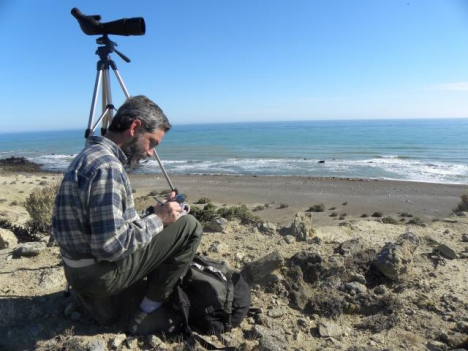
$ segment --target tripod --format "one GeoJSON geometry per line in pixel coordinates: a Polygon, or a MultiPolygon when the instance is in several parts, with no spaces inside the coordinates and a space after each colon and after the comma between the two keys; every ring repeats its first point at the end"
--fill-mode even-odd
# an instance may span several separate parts
{"type": "Polygon", "coordinates": [[[99,123],[102,121],[101,128],[101,135],[105,135],[112,120],[115,108],[112,102],[110,79],[109,67],[111,67],[126,97],[129,98],[130,96],[118,71],[115,62],[110,59],[110,54],[113,52],[117,53],[126,63],[130,62],[130,59],[120,52],[115,49],[116,43],[111,41],[105,33],[104,35],[96,40],[97,44],[102,45],[98,47],[96,53],[100,58],[97,64],[97,72],[88,124],[88,126],[85,132],[85,138],[94,135],[94,131],[99,123]],[[94,125],[93,126],[93,121],[96,110],[99,91],[101,87],[102,82],[102,113],[94,125]]]}
{"type": "MultiPolygon", "coordinates": [[[[122,78],[119,73],[116,65],[114,61],[110,59],[110,54],[113,52],[117,53],[125,62],[129,63],[130,59],[115,48],[117,44],[111,41],[106,34],[96,40],[96,42],[103,46],[99,46],[96,52],[100,59],[97,63],[97,73],[94,87],[90,113],[88,122],[88,126],[85,132],[85,138],[94,135],[94,131],[99,123],[102,121],[101,128],[101,135],[105,135],[112,120],[115,108],[112,102],[109,67],[111,67],[127,99],[130,97],[122,78]],[[102,81],[102,113],[93,126],[93,123],[101,83],[102,81]]],[[[173,185],[155,149],[154,148],[153,154],[171,190],[179,193],[173,185]]],[[[176,201],[183,202],[185,198],[179,197],[176,201]]]]}

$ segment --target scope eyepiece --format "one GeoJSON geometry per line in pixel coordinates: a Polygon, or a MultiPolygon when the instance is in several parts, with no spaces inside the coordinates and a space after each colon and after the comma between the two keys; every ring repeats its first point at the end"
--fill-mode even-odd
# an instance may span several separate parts
{"type": "Polygon", "coordinates": [[[85,15],[77,8],[72,8],[71,13],[77,20],[83,32],[88,35],[101,35],[108,34],[128,36],[133,35],[144,35],[146,30],[145,22],[143,18],[144,17],[126,18],[104,23],[100,22],[102,16],[98,15],[85,15]]]}

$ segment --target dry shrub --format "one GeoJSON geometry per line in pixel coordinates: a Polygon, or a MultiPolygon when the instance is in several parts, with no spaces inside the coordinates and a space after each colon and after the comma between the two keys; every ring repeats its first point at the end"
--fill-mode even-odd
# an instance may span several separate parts
{"type": "Polygon", "coordinates": [[[379,333],[384,331],[389,330],[396,326],[400,320],[397,314],[385,315],[380,313],[378,314],[369,316],[364,318],[360,323],[355,326],[358,329],[371,331],[373,333],[379,333]]]}
{"type": "Polygon", "coordinates": [[[52,225],[52,217],[54,204],[56,195],[60,186],[60,181],[55,181],[44,187],[34,189],[26,200],[24,206],[31,218],[27,225],[32,229],[33,232],[42,232],[49,233],[52,225]]]}
{"type": "Polygon", "coordinates": [[[322,289],[318,288],[320,289],[315,290],[312,296],[309,300],[305,308],[305,312],[308,314],[317,314],[320,316],[332,319],[336,319],[343,313],[345,302],[344,297],[339,294],[339,292],[334,289],[322,289]]]}
{"type": "Polygon", "coordinates": [[[64,331],[63,335],[59,335],[49,340],[43,341],[39,341],[36,346],[35,350],[38,351],[64,351],[62,350],[71,351],[79,351],[88,350],[89,348],[84,345],[79,339],[74,336],[74,332],[73,327],[64,331]]]}
{"type": "Polygon", "coordinates": [[[461,201],[460,202],[457,206],[453,211],[456,212],[461,212],[468,211],[468,193],[460,196],[461,201]]]}

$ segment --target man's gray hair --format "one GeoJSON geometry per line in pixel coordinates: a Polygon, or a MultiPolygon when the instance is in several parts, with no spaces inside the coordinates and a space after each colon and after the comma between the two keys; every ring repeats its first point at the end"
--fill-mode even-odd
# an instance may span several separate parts
{"type": "Polygon", "coordinates": [[[133,121],[137,119],[141,121],[143,129],[147,132],[153,133],[160,129],[165,132],[169,131],[172,127],[168,119],[159,106],[147,97],[142,95],[138,95],[127,99],[124,103],[117,111],[113,118],[108,130],[112,132],[121,132],[126,130],[129,128],[133,121]]]}

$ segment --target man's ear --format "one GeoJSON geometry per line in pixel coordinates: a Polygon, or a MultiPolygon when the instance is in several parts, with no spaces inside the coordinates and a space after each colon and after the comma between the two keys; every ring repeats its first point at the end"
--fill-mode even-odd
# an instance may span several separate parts
{"type": "Polygon", "coordinates": [[[138,130],[142,123],[140,120],[136,119],[131,123],[129,130],[130,134],[132,137],[136,135],[138,132],[138,130]]]}

